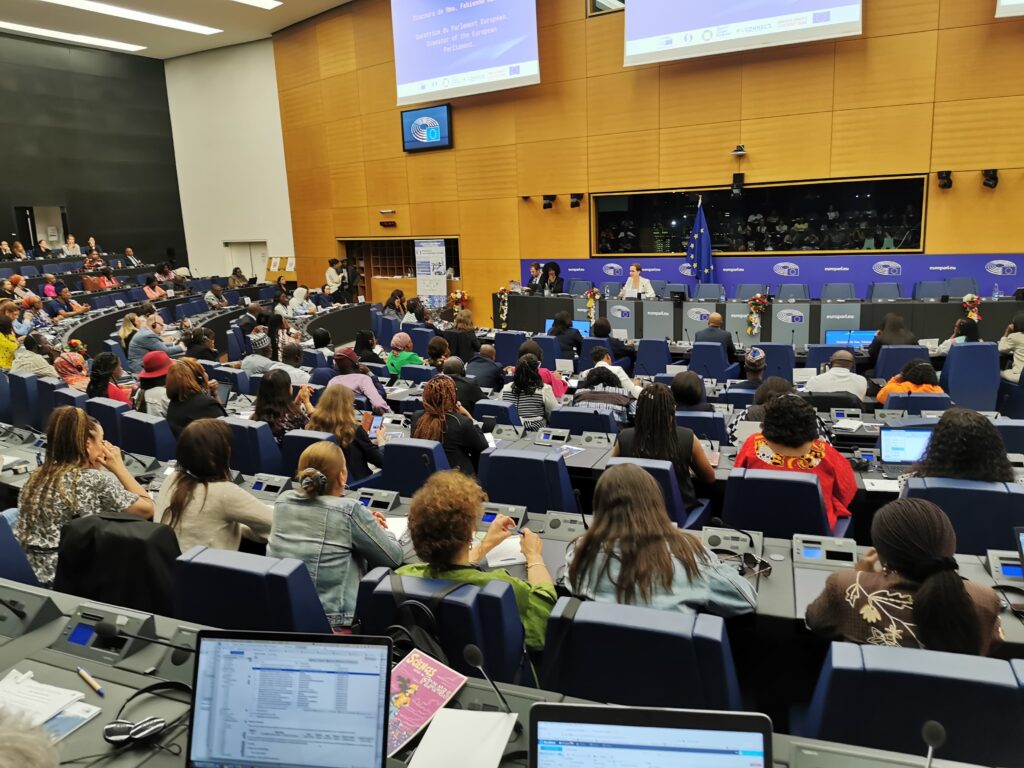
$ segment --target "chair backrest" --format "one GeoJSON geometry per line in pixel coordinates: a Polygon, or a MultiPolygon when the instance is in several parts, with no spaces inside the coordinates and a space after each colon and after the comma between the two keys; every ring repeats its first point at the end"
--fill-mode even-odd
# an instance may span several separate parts
{"type": "Polygon", "coordinates": [[[755,345],[764,350],[766,357],[766,366],[763,377],[778,376],[793,382],[793,369],[795,365],[795,350],[791,343],[766,342],[755,345]]]}
{"type": "MultiPolygon", "coordinates": [[[[61,379],[52,377],[41,377],[37,379],[37,405],[39,412],[40,431],[45,431],[50,416],[55,406],[55,394],[56,390],[64,387],[64,383],[61,379]]],[[[4,421],[1,417],[0,421],[4,421]]]]}
{"type": "Polygon", "coordinates": [[[128,452],[153,457],[161,461],[170,461],[176,457],[176,442],[167,420],[157,416],[129,410],[121,414],[121,447],[128,452]]]}
{"type": "Polygon", "coordinates": [[[116,445],[120,445],[122,440],[120,419],[122,414],[130,409],[129,405],[120,401],[104,397],[86,399],[85,408],[87,414],[97,419],[103,428],[105,439],[116,445]]]}
{"type": "Polygon", "coordinates": [[[0,516],[0,578],[6,579],[28,585],[38,587],[39,583],[25,554],[18,541],[15,537],[6,517],[0,516]]]}
{"type": "Polygon", "coordinates": [[[961,298],[965,295],[970,294],[978,295],[978,287],[977,280],[972,277],[953,277],[945,279],[945,294],[952,297],[961,298]]]}
{"type": "Polygon", "coordinates": [[[281,453],[268,423],[229,415],[223,420],[232,428],[233,440],[230,467],[247,475],[265,473],[281,475],[281,453]]]}
{"type": "Polygon", "coordinates": [[[957,553],[984,555],[988,549],[1017,550],[1014,534],[1014,527],[1024,527],[1024,487],[1016,483],[994,483],[944,478],[929,478],[911,477],[907,484],[907,496],[935,502],[947,513],[957,534],[957,553]]]}
{"type": "Polygon", "coordinates": [[[377,336],[378,342],[384,350],[388,350],[393,336],[400,331],[400,319],[383,316],[380,319],[380,331],[377,336]]]}
{"type": "Polygon", "coordinates": [[[674,283],[670,282],[666,284],[665,291],[665,295],[661,298],[671,298],[673,293],[681,294],[688,299],[690,287],[685,283],[674,283]]]}
{"type": "Polygon", "coordinates": [[[936,393],[932,394],[918,394],[894,393],[889,396],[885,404],[885,408],[891,410],[901,410],[906,411],[908,415],[918,415],[923,411],[944,411],[951,407],[952,403],[949,395],[936,393]]]}
{"type": "Polygon", "coordinates": [[[940,385],[958,406],[983,411],[991,411],[996,409],[1000,382],[999,353],[996,343],[990,342],[954,344],[949,351],[940,378],[940,385]]]}
{"type": "Polygon", "coordinates": [[[717,342],[695,342],[692,347],[689,369],[697,373],[703,378],[713,378],[719,380],[725,379],[730,365],[727,358],[724,346],[717,342]]]}
{"type": "Polygon", "coordinates": [[[817,344],[809,344],[807,348],[807,355],[805,367],[817,371],[820,365],[829,363],[833,354],[841,350],[847,350],[852,352],[851,348],[841,345],[817,344]]]}
{"type": "Polygon", "coordinates": [[[414,351],[423,358],[426,358],[428,353],[428,345],[435,335],[434,330],[427,328],[412,328],[409,332],[413,343],[414,351]]]}
{"type": "Polygon", "coordinates": [[[553,428],[564,429],[569,429],[572,435],[581,435],[586,432],[618,433],[618,425],[610,412],[600,412],[584,406],[562,406],[553,410],[548,420],[548,425],[553,428]]]}
{"type": "Polygon", "coordinates": [[[315,443],[322,441],[337,442],[335,436],[327,432],[301,429],[289,431],[284,436],[281,446],[282,473],[290,477],[294,477],[296,473],[300,456],[304,450],[315,443]]]}
{"type": "Polygon", "coordinates": [[[229,629],[292,632],[330,633],[330,626],[306,565],[297,559],[278,559],[248,553],[195,546],[181,555],[176,562],[174,576],[175,614],[178,619],[229,629]]]}
{"type": "MultiPolygon", "coordinates": [[[[481,649],[487,674],[499,682],[516,683],[523,655],[524,631],[511,584],[499,581],[490,581],[481,586],[465,584],[444,597],[435,613],[440,644],[448,658],[448,664],[463,674],[479,677],[479,672],[464,662],[463,650],[467,644],[475,644],[481,649]]],[[[365,633],[382,635],[390,625],[396,623],[397,606],[389,569],[376,567],[362,579],[359,585],[356,613],[365,633]]],[[[436,593],[451,583],[445,580],[401,576],[402,590],[409,599],[428,604],[436,593]]]]}
{"type": "Polygon", "coordinates": [[[243,335],[240,329],[236,325],[229,328],[227,336],[227,352],[228,360],[233,362],[241,360],[246,355],[245,351],[243,335]]]}
{"type": "Polygon", "coordinates": [[[768,290],[768,286],[761,284],[744,283],[737,286],[734,297],[736,300],[746,301],[752,296],[758,293],[766,293],[768,290]]]}
{"type": "Polygon", "coordinates": [[[763,532],[765,536],[788,539],[797,533],[831,536],[832,532],[817,476],[809,473],[733,468],[727,481],[723,515],[723,520],[731,526],[763,532]]]}
{"type": "Polygon", "coordinates": [[[504,330],[495,332],[495,343],[496,361],[503,366],[515,365],[518,359],[518,352],[519,346],[527,339],[527,334],[520,331],[511,331],[504,330]]]}
{"type": "MultiPolygon", "coordinates": [[[[566,359],[570,357],[563,353],[561,348],[557,341],[554,337],[542,334],[533,336],[532,340],[537,343],[541,350],[543,355],[541,366],[550,370],[556,370],[556,360],[560,358],[566,359]]],[[[512,365],[515,365],[516,360],[513,360],[512,365]]]]}
{"type": "Polygon", "coordinates": [[[902,289],[900,283],[894,282],[874,282],[869,286],[868,297],[869,300],[889,300],[902,298],[902,289]]]}
{"type": "Polygon", "coordinates": [[[717,412],[683,411],[676,411],[676,425],[691,429],[699,439],[708,439],[724,445],[729,443],[729,439],[725,415],[717,412]]]}
{"type": "Polygon", "coordinates": [[[37,267],[33,265],[29,265],[21,265],[18,269],[19,273],[24,277],[35,277],[40,274],[37,267]]]}
{"type": "Polygon", "coordinates": [[[776,297],[777,301],[802,300],[807,300],[809,297],[809,292],[808,285],[803,283],[784,283],[779,285],[776,297]]]}
{"type": "Polygon", "coordinates": [[[821,296],[821,300],[825,301],[830,300],[852,300],[856,298],[855,288],[853,283],[826,283],[822,285],[821,296]]]}
{"type": "Polygon", "coordinates": [[[687,511],[683,501],[673,463],[666,460],[645,459],[629,457],[615,457],[608,459],[607,466],[611,467],[621,464],[631,464],[639,466],[650,474],[659,483],[669,516],[680,527],[684,527],[687,520],[687,511]]]}
{"type": "Polygon", "coordinates": [[[12,410],[8,372],[5,370],[0,370],[0,422],[10,424],[12,420],[12,410]]]}
{"type": "Polygon", "coordinates": [[[729,388],[719,393],[718,402],[731,404],[736,408],[743,408],[752,405],[756,390],[748,388],[729,388]]]}
{"type": "Polygon", "coordinates": [[[400,371],[399,378],[407,380],[417,384],[426,382],[438,375],[437,369],[431,365],[404,365],[400,371]]]}
{"type": "Polygon", "coordinates": [[[384,466],[379,477],[372,480],[367,486],[394,491],[405,497],[411,497],[426,481],[435,472],[450,469],[446,454],[439,442],[412,438],[398,438],[390,441],[384,448],[384,466]]]}
{"type": "Polygon", "coordinates": [[[33,374],[13,372],[8,374],[12,412],[11,421],[14,426],[28,426],[38,429],[44,428],[39,424],[41,415],[38,405],[38,384],[37,377],[33,374]]]}
{"type": "Polygon", "coordinates": [[[802,396],[806,399],[815,407],[816,411],[828,411],[833,408],[862,408],[863,404],[858,396],[849,392],[803,392],[802,396]]]}
{"type": "Polygon", "coordinates": [[[601,347],[607,350],[611,357],[611,345],[607,338],[598,338],[590,337],[583,339],[583,343],[580,355],[581,365],[581,369],[585,370],[589,370],[593,365],[591,357],[592,351],[596,348],[601,347]]]}
{"type": "Polygon", "coordinates": [[[887,345],[880,348],[875,370],[877,377],[887,380],[898,374],[907,363],[915,359],[929,360],[928,350],[920,345],[887,345]]]}
{"type": "Polygon", "coordinates": [[[128,364],[127,356],[124,349],[118,340],[108,338],[103,341],[103,345],[106,351],[115,355],[121,363],[122,367],[126,368],[128,364]]]}
{"type": "Polygon", "coordinates": [[[567,292],[574,295],[580,295],[591,289],[593,285],[592,281],[583,279],[572,279],[568,281],[567,292]]]}
{"type": "Polygon", "coordinates": [[[665,372],[668,365],[673,364],[667,341],[660,339],[641,339],[638,344],[637,357],[634,372],[638,375],[654,376],[665,372]]]}
{"type": "MultiPolygon", "coordinates": [[[[211,377],[218,381],[228,383],[232,385],[232,390],[239,394],[248,394],[250,391],[250,383],[248,375],[242,370],[226,366],[216,366],[212,371],[211,377]]],[[[211,373],[208,369],[208,374],[211,373]]]]}
{"type": "Polygon", "coordinates": [[[617,281],[601,281],[599,288],[603,295],[617,296],[622,287],[622,283],[617,281]]]}
{"type": "Polygon", "coordinates": [[[560,452],[547,453],[512,449],[496,449],[483,452],[481,456],[479,470],[479,482],[493,502],[525,505],[530,512],[543,513],[550,511],[579,512],[578,504],[570,482],[564,459],[560,452]],[[524,478],[529,478],[529,482],[524,482],[524,478]]]}
{"type": "Polygon", "coordinates": [[[548,621],[542,687],[569,696],[621,705],[637,705],[739,711],[742,706],[731,650],[723,619],[709,614],[687,614],[644,607],[589,601],[581,603],[572,619],[565,616],[571,598],[561,598],[556,604],[548,621]],[[628,649],[627,653],[608,654],[611,648],[628,649]]]}
{"type": "Polygon", "coordinates": [[[65,406],[72,406],[84,409],[88,398],[84,392],[68,387],[59,387],[54,392],[54,408],[65,406]]]}
{"type": "Polygon", "coordinates": [[[338,371],[332,367],[331,368],[323,367],[318,367],[313,370],[311,374],[309,383],[314,385],[325,386],[335,377],[339,375],[338,371]]]}
{"type": "Polygon", "coordinates": [[[1007,452],[1016,453],[1024,453],[1024,419],[1018,419],[1002,418],[994,422],[1003,440],[1007,452]]]}
{"type": "Polygon", "coordinates": [[[667,280],[659,280],[651,279],[650,282],[653,290],[656,296],[661,297],[666,293],[668,282],[667,280]]]}
{"type": "Polygon", "coordinates": [[[507,425],[519,427],[523,426],[517,409],[514,403],[497,400],[479,400],[474,406],[473,415],[474,419],[479,420],[486,416],[494,416],[497,424],[507,425]]]}
{"type": "Polygon", "coordinates": [[[942,759],[988,765],[1017,765],[1024,750],[1024,688],[1024,666],[1022,662],[911,648],[886,647],[834,642],[825,661],[800,736],[898,752],[921,753],[921,725],[930,719],[944,724],[947,740],[939,752],[942,759]],[[878,691],[899,692],[893,696],[877,696],[878,691]],[[979,738],[988,732],[999,737],[979,738]]]}
{"type": "Polygon", "coordinates": [[[913,291],[913,298],[916,300],[936,300],[947,294],[945,281],[927,281],[916,281],[913,291]]]}
{"type": "Polygon", "coordinates": [[[724,289],[722,284],[716,283],[700,283],[696,288],[693,299],[701,301],[716,301],[724,296],[724,289]]]}

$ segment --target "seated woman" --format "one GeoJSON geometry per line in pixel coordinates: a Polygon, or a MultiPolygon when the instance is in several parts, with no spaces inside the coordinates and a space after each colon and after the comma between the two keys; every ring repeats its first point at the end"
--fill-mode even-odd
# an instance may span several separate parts
{"type": "Polygon", "coordinates": [[[248,280],[242,271],[240,267],[234,267],[231,274],[228,279],[228,289],[236,289],[244,287],[248,284],[248,280]]]}
{"type": "Polygon", "coordinates": [[[447,340],[442,336],[434,336],[428,344],[426,364],[434,367],[440,372],[444,366],[444,362],[449,356],[449,346],[447,340]]]}
{"type": "Polygon", "coordinates": [[[169,401],[166,388],[166,381],[168,372],[172,364],[170,357],[163,351],[155,350],[146,354],[143,359],[142,370],[139,375],[139,387],[134,397],[134,407],[137,411],[162,418],[166,418],[169,401]]]}
{"type": "Polygon", "coordinates": [[[330,333],[326,328],[315,328],[310,335],[314,350],[323,350],[333,351],[334,347],[330,333]]]}
{"type": "Polygon", "coordinates": [[[471,547],[482,516],[486,495],[472,478],[456,470],[434,473],[413,497],[408,517],[408,529],[416,554],[424,563],[400,567],[398,574],[426,578],[453,580],[482,586],[493,580],[512,584],[528,650],[542,650],[544,643],[547,621],[556,600],[555,587],[544,563],[541,538],[527,528],[521,529],[521,550],[527,561],[527,581],[513,577],[504,569],[480,571],[478,565],[488,552],[515,533],[513,520],[503,514],[495,517],[482,541],[471,547]]]}
{"type": "Polygon", "coordinates": [[[406,313],[404,294],[400,289],[395,289],[390,295],[384,305],[381,316],[402,321],[406,313]]]}
{"type": "Polygon", "coordinates": [[[157,277],[151,275],[146,278],[143,290],[146,296],[149,301],[155,301],[163,299],[167,297],[166,291],[158,283],[157,277]]]}
{"type": "Polygon", "coordinates": [[[425,384],[423,395],[424,410],[416,413],[413,418],[411,434],[413,438],[437,441],[442,444],[451,468],[459,470],[468,475],[475,475],[478,466],[480,454],[488,448],[487,439],[473,421],[471,414],[459,404],[454,380],[444,375],[433,378],[425,384]]]}
{"type": "Polygon", "coordinates": [[[156,521],[170,526],[176,533],[180,547],[183,552],[196,545],[236,551],[242,538],[262,543],[271,532],[272,514],[266,505],[233,481],[230,465],[232,446],[232,429],[221,420],[203,418],[190,423],[178,436],[175,471],[162,485],[156,503],[156,521]]]}
{"type": "MultiPolygon", "coordinates": [[[[777,397],[790,394],[796,395],[797,391],[794,385],[786,379],[776,376],[765,378],[755,392],[752,404],[734,415],[728,426],[728,432],[731,444],[736,445],[739,428],[743,422],[762,422],[764,417],[765,406],[777,397]]],[[[830,444],[833,440],[833,436],[829,428],[821,419],[816,417],[819,437],[830,444]]]]}
{"type": "Polygon", "coordinates": [[[412,323],[423,322],[425,316],[424,311],[424,307],[421,301],[418,297],[412,297],[406,302],[405,307],[406,311],[402,318],[402,323],[412,323]]]}
{"type": "Polygon", "coordinates": [[[153,500],[124,465],[120,449],[105,441],[102,426],[82,410],[69,406],[60,406],[51,413],[47,429],[47,448],[43,462],[28,478],[18,498],[18,517],[13,532],[25,552],[37,578],[43,586],[51,584],[54,578],[62,526],[74,519],[96,513],[128,513],[149,519],[154,513],[153,500]]]}
{"type": "Polygon", "coordinates": [[[870,532],[874,544],[852,570],[844,569],[829,574],[824,591],[807,607],[805,620],[809,629],[828,638],[858,643],[919,648],[984,656],[1003,639],[1000,617],[1001,605],[997,593],[988,586],[965,580],[957,573],[956,534],[946,514],[932,502],[919,499],[898,499],[883,506],[874,516],[870,532]]]}
{"type": "Polygon", "coordinates": [[[399,375],[403,366],[407,365],[423,365],[424,361],[413,349],[413,344],[408,332],[398,332],[391,339],[391,352],[386,361],[387,369],[394,375],[399,375]]]}
{"type": "Polygon", "coordinates": [[[731,565],[724,564],[705,547],[698,536],[678,528],[670,521],[659,484],[648,472],[636,465],[623,464],[606,469],[597,482],[593,497],[593,522],[586,533],[570,545],[566,555],[567,577],[564,586],[576,595],[588,599],[691,613],[710,613],[725,617],[750,613],[756,608],[757,590],[731,565]]]}
{"type": "Polygon", "coordinates": [[[279,446],[288,431],[306,428],[309,416],[314,410],[311,400],[311,391],[308,385],[299,386],[297,394],[293,397],[291,379],[288,373],[281,369],[270,369],[263,377],[258,388],[251,420],[267,422],[279,446]]]}
{"type": "Polygon", "coordinates": [[[673,378],[671,390],[675,403],[676,411],[689,412],[714,412],[714,406],[706,400],[702,379],[695,371],[686,371],[676,374],[673,378]]]}
{"type": "Polygon", "coordinates": [[[572,400],[573,406],[582,406],[597,412],[610,413],[620,427],[632,423],[636,408],[636,401],[621,387],[621,383],[617,376],[606,367],[595,367],[588,371],[578,384],[572,400]]]}
{"type": "Polygon", "coordinates": [[[632,263],[629,268],[629,277],[618,294],[619,298],[628,298],[635,299],[640,298],[652,300],[656,298],[656,293],[649,279],[641,276],[642,268],[639,263],[632,263]]]}
{"type": "Polygon", "coordinates": [[[372,512],[354,499],[342,497],[348,477],[345,457],[341,448],[333,443],[321,441],[307,447],[299,458],[296,488],[279,495],[273,509],[273,527],[267,549],[268,556],[301,560],[306,564],[332,628],[338,630],[350,627],[354,619],[359,580],[367,570],[377,567],[398,568],[402,562],[402,549],[392,532],[388,531],[385,518],[378,512],[372,512]]]}
{"type": "Polygon", "coordinates": [[[602,317],[598,317],[593,323],[591,329],[591,337],[607,339],[611,349],[613,360],[628,359],[635,363],[637,353],[636,348],[627,344],[620,339],[611,334],[611,325],[609,319],[602,317]]]}
{"type": "Polygon", "coordinates": [[[562,311],[555,314],[552,325],[546,335],[554,337],[564,357],[570,358],[581,353],[582,349],[583,339],[578,329],[572,326],[570,312],[562,311]]]}
{"type": "Polygon", "coordinates": [[[212,394],[218,391],[217,383],[210,381],[204,368],[195,359],[184,357],[175,361],[167,372],[166,387],[168,402],[166,417],[172,432],[177,438],[190,422],[205,418],[216,419],[227,415],[223,405],[212,394]]]}
{"type": "Polygon", "coordinates": [[[918,343],[915,335],[906,326],[904,318],[895,312],[886,314],[880,327],[868,349],[869,367],[872,371],[876,367],[878,356],[882,347],[892,345],[914,345],[918,343]]]}
{"type": "Polygon", "coordinates": [[[185,356],[198,360],[204,360],[214,362],[220,362],[220,354],[216,347],[216,337],[214,331],[207,327],[199,327],[190,331],[186,331],[182,334],[181,341],[186,347],[185,356]]]}
{"type": "Polygon", "coordinates": [[[998,343],[999,352],[1005,354],[1010,353],[1013,357],[1011,367],[1000,372],[1002,378],[1013,383],[1019,383],[1024,372],[1024,312],[1015,315],[1012,322],[1006,329],[1003,336],[998,343]]]}
{"type": "Polygon", "coordinates": [[[99,279],[99,285],[100,289],[108,289],[117,287],[121,285],[120,280],[114,276],[112,270],[108,267],[104,267],[101,271],[99,279]]]}
{"type": "Polygon", "coordinates": [[[130,312],[124,316],[120,327],[118,331],[118,337],[119,345],[127,356],[131,340],[141,327],[143,318],[134,312],[130,312]]]}
{"type": "Polygon", "coordinates": [[[932,433],[925,456],[901,481],[909,477],[936,477],[985,482],[1014,483],[1015,477],[1002,436],[990,419],[976,411],[962,408],[951,408],[943,413],[932,433]]]}
{"type": "Polygon", "coordinates": [[[522,423],[528,431],[535,431],[546,424],[551,413],[558,405],[551,387],[543,382],[539,373],[539,361],[534,355],[526,354],[519,358],[512,381],[502,389],[501,396],[502,401],[513,403],[516,407],[522,423]]]}
{"type": "Polygon", "coordinates": [[[481,342],[477,337],[472,314],[467,308],[457,311],[452,329],[443,332],[444,337],[448,343],[451,356],[458,357],[464,361],[471,360],[481,347],[481,342]]]}
{"type": "Polygon", "coordinates": [[[327,386],[344,386],[367,398],[371,407],[376,414],[390,413],[391,409],[384,398],[383,389],[370,369],[360,364],[357,360],[355,352],[352,348],[340,347],[335,351],[334,364],[338,374],[328,381],[327,386]]]}
{"type": "MultiPolygon", "coordinates": [[[[540,365],[538,371],[544,384],[549,385],[556,399],[562,398],[568,392],[568,384],[557,371],[553,371],[543,366],[544,358],[543,352],[538,343],[531,338],[521,344],[517,353],[517,359],[527,354],[531,354],[536,357],[540,365]]],[[[507,374],[514,372],[514,366],[506,369],[507,374]]]]}
{"type": "Polygon", "coordinates": [[[366,363],[379,364],[384,363],[386,359],[386,355],[384,351],[380,346],[372,331],[364,330],[356,331],[354,350],[360,363],[366,363]]]}
{"type": "Polygon", "coordinates": [[[715,473],[701,443],[692,430],[676,424],[674,399],[668,387],[662,384],[654,384],[643,389],[637,401],[635,427],[623,430],[619,435],[612,452],[613,456],[663,460],[672,462],[684,504],[687,510],[697,506],[698,501],[691,474],[691,470],[699,481],[711,485],[715,480],[715,473]]]}
{"type": "Polygon", "coordinates": [[[844,456],[819,437],[817,416],[813,406],[796,394],[779,396],[768,402],[765,408],[761,432],[751,435],[739,450],[734,462],[735,468],[764,469],[812,474],[818,477],[830,528],[834,530],[838,517],[850,517],[848,506],[855,496],[857,488],[852,468],[844,456]]]}
{"type": "Polygon", "coordinates": [[[81,354],[73,352],[63,352],[54,362],[54,367],[58,375],[64,382],[67,387],[78,391],[85,392],[89,383],[89,371],[85,359],[81,354]]]}
{"type": "Polygon", "coordinates": [[[354,482],[364,479],[372,474],[369,464],[383,468],[383,452],[379,449],[384,443],[384,429],[378,431],[376,445],[371,441],[363,427],[357,420],[353,392],[349,387],[342,385],[332,385],[324,390],[314,412],[310,417],[306,429],[333,434],[344,454],[348,470],[348,478],[354,482]]]}
{"type": "Polygon", "coordinates": [[[97,355],[93,361],[89,382],[85,390],[88,398],[103,397],[116,400],[130,405],[132,401],[132,389],[119,386],[115,381],[123,375],[120,361],[113,353],[104,352],[97,355]]]}
{"type": "Polygon", "coordinates": [[[979,326],[977,322],[970,318],[960,318],[955,323],[951,336],[940,344],[939,349],[940,353],[948,353],[953,345],[960,343],[978,342],[982,340],[979,334],[979,326]]]}
{"type": "Polygon", "coordinates": [[[907,394],[943,394],[936,371],[928,361],[921,359],[915,359],[907,362],[899,374],[890,379],[876,395],[877,400],[884,405],[890,395],[894,393],[907,394]]]}
{"type": "Polygon", "coordinates": [[[298,286],[289,302],[288,308],[291,315],[297,317],[304,315],[309,315],[316,314],[318,308],[309,297],[309,292],[307,286],[298,286]]]}

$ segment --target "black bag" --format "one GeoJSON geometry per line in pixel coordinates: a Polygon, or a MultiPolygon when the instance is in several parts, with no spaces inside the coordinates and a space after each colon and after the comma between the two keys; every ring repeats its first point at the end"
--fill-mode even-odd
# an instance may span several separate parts
{"type": "Polygon", "coordinates": [[[393,659],[396,664],[413,650],[418,650],[443,664],[448,665],[448,659],[441,647],[436,615],[442,601],[450,593],[463,586],[463,582],[451,582],[432,596],[428,605],[407,596],[403,589],[400,576],[393,572],[389,576],[396,607],[396,622],[385,629],[385,634],[393,640],[393,659]]]}

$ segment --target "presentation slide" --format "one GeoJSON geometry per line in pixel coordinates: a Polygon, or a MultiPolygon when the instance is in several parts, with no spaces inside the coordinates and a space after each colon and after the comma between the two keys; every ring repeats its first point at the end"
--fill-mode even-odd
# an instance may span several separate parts
{"type": "Polygon", "coordinates": [[[998,0],[997,4],[996,15],[997,18],[1019,16],[1024,16],[1024,0],[998,0]]]}
{"type": "Polygon", "coordinates": [[[676,0],[630,0],[626,5],[625,38],[625,65],[637,65],[861,34],[862,29],[862,0],[719,0],[715,2],[680,2],[676,0]]]}
{"type": "Polygon", "coordinates": [[[398,105],[407,105],[523,86],[540,83],[535,0],[457,0],[451,3],[434,0],[392,0],[392,13],[398,105]]]}

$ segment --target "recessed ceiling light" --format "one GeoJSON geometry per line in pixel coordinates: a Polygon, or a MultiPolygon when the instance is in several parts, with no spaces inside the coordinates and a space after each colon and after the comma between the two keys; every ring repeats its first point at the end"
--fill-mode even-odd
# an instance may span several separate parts
{"type": "Polygon", "coordinates": [[[279,0],[232,0],[235,2],[244,4],[268,10],[275,8],[283,4],[279,0]]]}
{"type": "Polygon", "coordinates": [[[44,2],[76,9],[174,29],[206,35],[220,34],[223,30],[180,20],[90,0],[41,0],[44,2]]]}
{"type": "Polygon", "coordinates": [[[84,45],[100,47],[129,52],[136,52],[145,50],[146,46],[137,45],[84,35],[69,33],[4,21],[0,21],[0,29],[17,33],[64,41],[84,45]]]}

